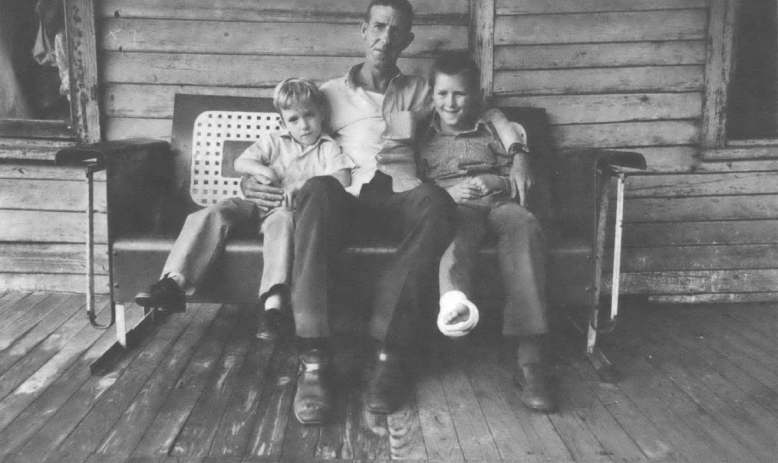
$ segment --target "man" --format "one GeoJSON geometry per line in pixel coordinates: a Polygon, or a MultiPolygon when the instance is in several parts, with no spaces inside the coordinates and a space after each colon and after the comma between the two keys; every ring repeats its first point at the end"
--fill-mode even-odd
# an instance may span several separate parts
{"type": "MultiPolygon", "coordinates": [[[[364,62],[352,68],[346,76],[329,81],[322,86],[330,104],[332,134],[356,164],[348,191],[326,177],[312,178],[301,188],[296,201],[295,257],[292,284],[292,301],[297,335],[301,338],[300,362],[301,366],[294,403],[295,416],[303,424],[323,423],[331,408],[333,395],[328,377],[331,369],[328,311],[328,269],[340,252],[346,230],[368,226],[364,233],[388,233],[402,240],[398,250],[381,270],[375,286],[370,333],[376,341],[375,365],[370,376],[366,393],[366,406],[373,413],[390,413],[400,406],[404,392],[408,389],[403,364],[421,319],[424,303],[429,296],[429,279],[436,277],[440,257],[452,238],[456,205],[444,189],[418,181],[412,141],[415,122],[431,109],[424,78],[401,74],[395,63],[414,38],[412,30],[413,10],[408,0],[372,0],[360,29],[366,54],[364,62]]],[[[245,197],[263,207],[278,207],[282,199],[282,192],[247,178],[241,183],[245,197]]],[[[522,199],[532,180],[526,169],[517,168],[511,177],[514,191],[519,191],[522,199]]]]}

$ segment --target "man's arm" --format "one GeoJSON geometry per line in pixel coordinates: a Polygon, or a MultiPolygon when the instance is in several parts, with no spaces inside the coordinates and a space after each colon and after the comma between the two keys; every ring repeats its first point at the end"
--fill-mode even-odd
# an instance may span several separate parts
{"type": "Polygon", "coordinates": [[[526,134],[521,126],[508,120],[500,110],[495,108],[484,113],[484,118],[487,122],[491,122],[497,132],[499,138],[509,155],[513,156],[513,162],[509,177],[509,181],[511,189],[511,196],[518,199],[521,206],[526,208],[528,194],[535,182],[530,163],[528,152],[521,148],[526,148],[526,134]]]}

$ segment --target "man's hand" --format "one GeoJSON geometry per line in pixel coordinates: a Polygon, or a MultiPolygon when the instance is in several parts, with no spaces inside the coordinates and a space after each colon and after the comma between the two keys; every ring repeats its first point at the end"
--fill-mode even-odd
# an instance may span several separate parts
{"type": "Polygon", "coordinates": [[[509,177],[509,181],[511,188],[511,197],[519,199],[519,204],[523,207],[527,207],[528,194],[534,183],[534,178],[532,173],[528,153],[517,153],[514,157],[513,163],[509,177]]]}
{"type": "Polygon", "coordinates": [[[272,209],[282,205],[284,197],[284,190],[280,188],[268,185],[264,185],[254,178],[246,176],[241,182],[241,189],[247,200],[266,210],[272,209]]]}
{"type": "Polygon", "coordinates": [[[479,186],[474,184],[473,179],[466,179],[459,183],[445,189],[456,203],[460,203],[466,200],[478,199],[482,196],[479,186]]]}

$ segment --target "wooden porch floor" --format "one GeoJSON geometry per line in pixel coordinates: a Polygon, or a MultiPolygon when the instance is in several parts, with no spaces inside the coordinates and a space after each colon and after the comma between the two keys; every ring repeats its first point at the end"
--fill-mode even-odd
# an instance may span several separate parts
{"type": "Polygon", "coordinates": [[[378,460],[555,462],[668,461],[705,462],[775,462],[778,449],[778,313],[771,305],[744,305],[671,308],[630,304],[624,307],[621,323],[608,340],[606,351],[624,376],[617,385],[601,384],[579,348],[568,348],[562,336],[556,342],[561,411],[550,416],[526,411],[511,380],[509,356],[483,342],[446,342],[435,346],[425,366],[419,367],[415,391],[407,407],[387,417],[374,416],[365,410],[359,389],[364,380],[359,355],[367,349],[345,349],[346,339],[336,349],[339,389],[337,412],[329,424],[319,427],[301,427],[290,413],[296,365],[292,342],[270,343],[253,338],[254,314],[236,306],[200,305],[163,321],[104,376],[90,376],[88,365],[113,342],[113,333],[92,329],[83,313],[84,296],[50,293],[0,293],[0,459],[5,462],[244,461],[378,460]]]}

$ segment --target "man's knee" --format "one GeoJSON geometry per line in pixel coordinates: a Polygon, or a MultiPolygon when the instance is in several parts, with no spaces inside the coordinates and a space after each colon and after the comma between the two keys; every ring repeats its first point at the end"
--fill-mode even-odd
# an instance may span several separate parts
{"type": "Polygon", "coordinates": [[[418,213],[420,217],[432,216],[446,220],[453,221],[456,215],[456,204],[448,193],[443,189],[437,186],[429,184],[422,184],[411,190],[412,195],[411,206],[414,211],[418,213]]]}
{"type": "Polygon", "coordinates": [[[296,200],[301,205],[307,204],[313,202],[327,201],[338,189],[343,189],[342,185],[333,176],[317,176],[309,179],[305,183],[298,191],[296,195],[296,200]]]}

